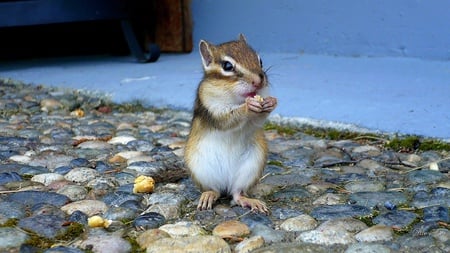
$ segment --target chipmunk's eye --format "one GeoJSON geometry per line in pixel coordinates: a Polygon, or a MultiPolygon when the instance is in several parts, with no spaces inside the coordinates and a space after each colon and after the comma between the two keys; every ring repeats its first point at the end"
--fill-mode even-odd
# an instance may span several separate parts
{"type": "Polygon", "coordinates": [[[222,69],[225,71],[230,72],[228,71],[233,71],[234,69],[234,67],[232,63],[228,61],[223,61],[222,64],[222,69]]]}

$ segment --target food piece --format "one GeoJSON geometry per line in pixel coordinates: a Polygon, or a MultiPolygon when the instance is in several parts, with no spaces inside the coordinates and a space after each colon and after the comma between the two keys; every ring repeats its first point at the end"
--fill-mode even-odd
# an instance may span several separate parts
{"type": "Polygon", "coordinates": [[[112,221],[110,220],[105,219],[97,215],[96,215],[89,218],[88,219],[88,225],[91,227],[101,227],[108,228],[110,224],[111,226],[112,221]]]}
{"type": "Polygon", "coordinates": [[[137,177],[134,182],[133,193],[148,193],[153,192],[155,182],[153,178],[146,176],[142,175],[138,177],[137,177]]]}
{"type": "Polygon", "coordinates": [[[259,95],[255,95],[254,98],[255,99],[259,102],[262,103],[264,101],[263,97],[262,97],[259,95]]]}

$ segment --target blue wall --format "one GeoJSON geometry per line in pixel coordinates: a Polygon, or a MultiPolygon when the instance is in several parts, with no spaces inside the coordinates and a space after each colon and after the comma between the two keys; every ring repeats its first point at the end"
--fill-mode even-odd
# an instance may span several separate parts
{"type": "Polygon", "coordinates": [[[196,48],[199,39],[205,39],[215,43],[223,42],[236,38],[238,33],[244,33],[251,44],[257,51],[337,55],[342,56],[387,56],[416,57],[443,60],[450,60],[450,0],[308,0],[192,0],[192,9],[194,25],[194,44],[196,48]]]}

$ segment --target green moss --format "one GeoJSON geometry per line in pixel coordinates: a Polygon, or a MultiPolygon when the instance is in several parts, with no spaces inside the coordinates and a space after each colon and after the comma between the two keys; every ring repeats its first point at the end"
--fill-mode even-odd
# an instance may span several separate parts
{"type": "Polygon", "coordinates": [[[270,122],[269,122],[265,124],[264,129],[265,130],[276,130],[279,134],[288,135],[293,135],[298,132],[298,129],[294,128],[295,127],[284,126],[270,122]]]}
{"type": "Polygon", "coordinates": [[[5,223],[1,224],[0,223],[0,227],[13,227],[17,225],[18,221],[18,219],[14,218],[10,219],[8,219],[5,223]]]}
{"type": "Polygon", "coordinates": [[[131,252],[139,253],[143,253],[146,252],[146,249],[142,249],[137,242],[136,239],[129,237],[125,237],[124,239],[128,241],[131,245],[131,252]]]}
{"type": "Polygon", "coordinates": [[[127,103],[117,104],[115,104],[112,106],[114,110],[116,110],[121,113],[130,113],[143,112],[149,110],[149,108],[146,108],[141,101],[137,100],[127,103]]]}
{"type": "Polygon", "coordinates": [[[395,151],[417,151],[415,150],[426,151],[432,150],[439,151],[450,151],[450,144],[439,140],[429,139],[422,139],[417,136],[408,136],[401,138],[397,137],[390,140],[384,146],[391,149],[395,151]]]}
{"type": "Polygon", "coordinates": [[[279,161],[271,160],[269,162],[268,160],[268,165],[272,165],[280,167],[283,167],[283,163],[279,161]]]}
{"type": "Polygon", "coordinates": [[[26,244],[33,246],[38,248],[45,249],[49,248],[57,243],[66,242],[72,241],[73,240],[81,235],[84,231],[84,227],[82,224],[76,223],[71,223],[65,232],[56,236],[56,237],[51,239],[43,237],[35,233],[28,231],[29,238],[26,242],[26,244]]]}

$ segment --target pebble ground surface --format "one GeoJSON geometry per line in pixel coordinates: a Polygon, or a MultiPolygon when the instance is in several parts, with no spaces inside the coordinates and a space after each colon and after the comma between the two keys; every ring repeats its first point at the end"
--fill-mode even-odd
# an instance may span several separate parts
{"type": "Polygon", "coordinates": [[[269,215],[254,213],[232,204],[228,198],[220,199],[212,210],[198,211],[196,206],[200,193],[185,171],[182,156],[184,143],[189,130],[191,116],[189,112],[164,109],[142,109],[136,104],[113,105],[102,97],[71,90],[63,90],[2,80],[0,88],[0,252],[271,252],[450,252],[449,209],[450,204],[449,153],[445,151],[410,152],[385,149],[376,138],[357,138],[345,140],[328,140],[297,132],[286,134],[276,130],[265,131],[271,149],[263,177],[250,194],[265,201],[271,210],[269,215]],[[156,181],[153,189],[138,191],[134,180],[141,175],[151,177],[156,181]]]}

